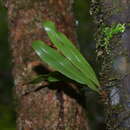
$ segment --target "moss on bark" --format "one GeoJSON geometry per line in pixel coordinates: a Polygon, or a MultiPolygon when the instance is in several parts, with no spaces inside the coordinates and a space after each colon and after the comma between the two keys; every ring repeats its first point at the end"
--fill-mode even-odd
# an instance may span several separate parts
{"type": "MultiPolygon", "coordinates": [[[[106,122],[107,128],[105,129],[112,130],[127,130],[130,128],[129,123],[130,125],[130,114],[129,107],[130,95],[129,91],[130,81],[130,75],[128,71],[129,70],[129,66],[128,65],[130,61],[130,48],[129,39],[128,34],[129,36],[130,30],[128,26],[127,25],[125,32],[114,36],[110,42],[109,47],[110,52],[111,53],[107,54],[105,49],[101,47],[99,47],[99,42],[98,45],[97,52],[101,54],[97,58],[99,63],[100,69],[100,80],[102,85],[107,92],[108,96],[105,102],[106,106],[105,110],[106,112],[106,122]]],[[[95,18],[95,22],[97,23],[97,27],[96,40],[101,42],[103,36],[101,35],[102,25],[110,26],[113,24],[119,24],[119,23],[123,24],[127,24],[129,21],[130,17],[129,13],[130,9],[130,2],[127,0],[116,0],[116,2],[113,0],[92,0],[92,7],[91,14],[93,14],[95,18]]]]}

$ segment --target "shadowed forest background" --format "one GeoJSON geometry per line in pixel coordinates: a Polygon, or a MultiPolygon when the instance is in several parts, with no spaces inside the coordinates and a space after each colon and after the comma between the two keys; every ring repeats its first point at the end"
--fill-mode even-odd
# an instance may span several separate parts
{"type": "Polygon", "coordinates": [[[13,83],[13,79],[11,73],[12,64],[11,63],[11,52],[9,50],[8,33],[7,16],[7,10],[4,8],[3,7],[1,3],[0,4],[0,129],[3,130],[15,130],[15,111],[13,103],[12,88],[14,87],[13,83]]]}
{"type": "MultiPolygon", "coordinates": [[[[12,92],[13,91],[13,87],[15,87],[13,83],[13,78],[11,74],[11,70],[13,66],[12,62],[11,61],[11,55],[8,38],[9,33],[8,28],[8,21],[7,12],[6,8],[3,7],[1,1],[0,4],[0,130],[15,130],[16,125],[15,118],[16,120],[15,105],[12,92]]],[[[87,58],[89,62],[91,62],[92,65],[94,65],[94,61],[95,44],[93,39],[94,26],[92,17],[90,17],[89,13],[90,3],[89,5],[89,0],[75,0],[74,9],[76,19],[77,29],[77,37],[80,48],[82,52],[87,58]]],[[[90,105],[90,111],[93,112],[95,111],[96,106],[94,106],[95,104],[93,103],[91,107],[90,105]]],[[[94,118],[88,112],[88,115],[91,123],[92,122],[93,123],[94,118]]],[[[91,100],[88,99],[88,104],[92,101],[92,97],[91,100]]]]}

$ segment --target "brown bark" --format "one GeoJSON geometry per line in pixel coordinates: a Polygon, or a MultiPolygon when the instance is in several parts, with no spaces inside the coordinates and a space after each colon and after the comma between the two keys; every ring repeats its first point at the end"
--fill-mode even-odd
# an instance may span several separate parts
{"type": "MultiPolygon", "coordinates": [[[[112,24],[117,24],[121,23],[122,24],[126,24],[126,29],[124,33],[120,33],[117,35],[113,36],[112,40],[110,41],[109,46],[110,53],[106,55],[106,50],[99,48],[100,55],[102,50],[102,55],[101,55],[97,58],[100,59],[104,62],[101,63],[101,80],[102,86],[104,86],[106,91],[106,89],[107,89],[109,93],[106,103],[106,121],[107,129],[110,130],[129,130],[130,128],[130,65],[129,67],[130,59],[130,42],[129,44],[130,39],[129,35],[130,33],[130,29],[129,25],[130,19],[130,1],[128,0],[100,0],[100,2],[98,2],[94,0],[93,2],[93,6],[95,14],[96,22],[100,27],[97,29],[101,30],[102,25],[106,25],[106,27],[111,27],[112,24]],[[99,9],[94,9],[97,8],[99,9]]],[[[101,36],[98,37],[101,38],[101,36]]]]}
{"type": "Polygon", "coordinates": [[[50,45],[51,44],[48,38],[41,25],[42,22],[46,20],[50,20],[54,21],[57,25],[58,29],[63,32],[74,42],[76,42],[74,19],[72,11],[72,7],[73,1],[71,0],[7,0],[5,5],[8,9],[8,16],[10,32],[10,39],[13,58],[13,62],[14,66],[13,71],[14,79],[16,88],[15,89],[15,94],[16,92],[18,106],[17,109],[18,116],[17,121],[17,129],[20,130],[81,130],[88,130],[88,126],[82,102],[82,97],[76,86],[70,85],[66,83],[60,83],[48,85],[48,83],[43,83],[35,85],[31,85],[25,84],[28,80],[29,81],[39,73],[46,73],[49,71],[43,65],[39,60],[35,53],[32,49],[31,45],[34,40],[43,40],[50,45]]]}

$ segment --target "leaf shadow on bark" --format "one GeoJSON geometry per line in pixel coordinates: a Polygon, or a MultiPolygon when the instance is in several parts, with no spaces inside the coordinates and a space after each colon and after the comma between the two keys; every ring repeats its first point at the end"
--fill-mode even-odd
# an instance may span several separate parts
{"type": "MultiPolygon", "coordinates": [[[[84,91],[82,91],[83,89],[84,88],[75,82],[69,79],[68,80],[68,81],[72,81],[72,83],[70,82],[63,82],[63,81],[52,83],[48,83],[47,85],[39,86],[34,90],[36,92],[44,88],[49,88],[51,90],[57,90],[57,93],[63,93],[73,99],[77,101],[76,102],[84,108],[85,108],[86,104],[85,106],[85,100],[84,91]]],[[[38,75],[43,74],[47,74],[51,72],[47,67],[42,65],[41,63],[40,65],[36,66],[33,68],[32,68],[34,72],[38,75]]],[[[60,76],[64,78],[64,75],[60,74],[62,75],[60,76]]],[[[29,92],[24,95],[27,95],[31,92],[29,92]]]]}

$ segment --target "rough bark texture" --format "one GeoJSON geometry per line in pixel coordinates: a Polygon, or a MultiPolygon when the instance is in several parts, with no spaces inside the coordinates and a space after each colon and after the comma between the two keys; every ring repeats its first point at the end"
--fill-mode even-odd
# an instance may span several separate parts
{"type": "Polygon", "coordinates": [[[83,103],[82,97],[76,86],[70,84],[64,83],[60,83],[48,85],[48,83],[41,83],[36,85],[32,85],[24,84],[29,81],[40,73],[47,73],[50,68],[46,66],[46,69],[44,66],[39,60],[35,53],[32,49],[31,45],[33,41],[38,39],[43,40],[51,46],[51,44],[48,38],[41,25],[42,22],[46,20],[50,20],[54,21],[57,25],[58,29],[63,32],[74,42],[76,42],[75,28],[73,15],[72,8],[73,0],[7,0],[5,5],[8,9],[9,22],[10,34],[11,47],[13,58],[13,62],[14,66],[13,71],[14,79],[16,87],[15,90],[18,104],[17,109],[18,114],[17,123],[17,129],[20,130],[88,130],[88,126],[84,111],[82,101],[83,103]]]}
{"type": "MultiPolygon", "coordinates": [[[[98,48],[97,50],[101,55],[97,59],[101,59],[102,63],[101,64],[101,74],[100,72],[102,86],[104,86],[106,90],[107,89],[109,94],[107,98],[106,105],[106,121],[107,129],[110,130],[129,130],[130,128],[130,65],[129,67],[130,59],[130,29],[129,25],[130,19],[130,1],[128,0],[103,0],[95,1],[97,0],[92,0],[92,11],[96,14],[95,16],[95,20],[99,27],[100,33],[102,25],[106,25],[106,27],[110,27],[113,24],[117,24],[121,23],[121,24],[125,23],[126,25],[126,29],[124,33],[120,33],[117,35],[113,36],[109,44],[109,48],[110,52],[109,54],[106,54],[106,50],[102,48],[98,48]]],[[[102,36],[97,37],[100,39],[102,36]]]]}

